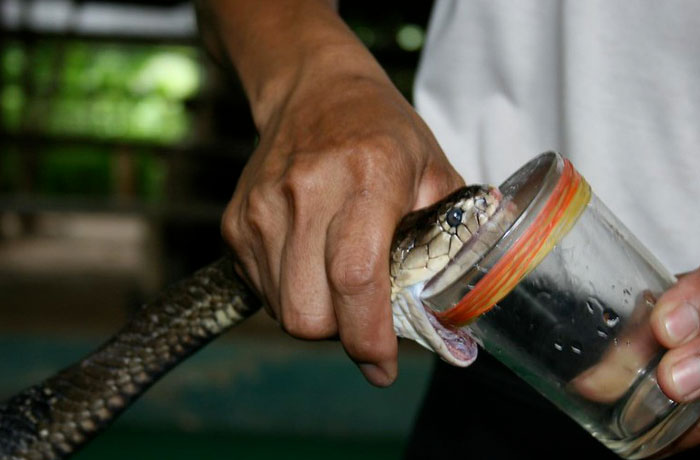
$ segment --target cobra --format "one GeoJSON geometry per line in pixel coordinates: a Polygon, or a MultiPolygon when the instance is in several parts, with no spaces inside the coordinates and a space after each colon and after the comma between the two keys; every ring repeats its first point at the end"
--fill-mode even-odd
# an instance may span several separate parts
{"type": "MultiPolygon", "coordinates": [[[[44,381],[19,393],[0,406],[0,460],[46,460],[67,458],[103,430],[158,379],[206,344],[230,328],[242,322],[260,308],[261,304],[235,273],[233,256],[226,256],[166,290],[158,298],[147,304],[112,338],[88,356],[44,381]]],[[[477,185],[460,189],[434,205],[410,214],[403,219],[397,230],[391,255],[391,298],[395,332],[400,336],[413,339],[437,353],[448,362],[464,367],[476,359],[477,346],[467,333],[442,326],[422,304],[418,294],[421,287],[447,266],[453,256],[472,240],[474,235],[496,213],[501,197],[496,188],[477,185]]]]}

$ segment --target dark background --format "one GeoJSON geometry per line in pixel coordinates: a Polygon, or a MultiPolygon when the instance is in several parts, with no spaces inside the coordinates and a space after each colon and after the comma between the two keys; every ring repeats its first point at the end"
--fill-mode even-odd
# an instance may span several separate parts
{"type": "MultiPolygon", "coordinates": [[[[213,65],[199,45],[190,4],[181,2],[105,2],[0,0],[0,400],[71,362],[115,331],[134,309],[165,285],[216,258],[223,251],[218,220],[257,137],[237,79],[213,65]]],[[[432,362],[428,353],[408,344],[401,345],[401,376],[392,389],[380,390],[367,385],[336,342],[308,343],[288,338],[265,315],[258,315],[173,372],[78,458],[225,458],[327,458],[398,458],[425,387],[432,362]]],[[[341,14],[385,67],[400,90],[409,98],[431,3],[341,1],[341,14]]]]}

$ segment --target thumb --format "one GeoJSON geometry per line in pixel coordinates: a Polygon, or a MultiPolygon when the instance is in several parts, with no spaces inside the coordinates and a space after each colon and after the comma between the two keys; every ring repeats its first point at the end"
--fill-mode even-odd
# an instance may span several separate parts
{"type": "Polygon", "coordinates": [[[414,205],[413,210],[419,209],[430,205],[441,199],[457,189],[465,185],[465,181],[449,163],[445,160],[444,164],[436,165],[432,165],[426,168],[420,180],[414,205]]]}

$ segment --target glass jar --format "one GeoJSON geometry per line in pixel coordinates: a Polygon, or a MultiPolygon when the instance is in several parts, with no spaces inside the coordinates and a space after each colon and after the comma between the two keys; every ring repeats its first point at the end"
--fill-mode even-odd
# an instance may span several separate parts
{"type": "Polygon", "coordinates": [[[621,456],[632,459],[647,457],[665,447],[695,423],[700,415],[700,403],[680,404],[668,399],[656,382],[656,367],[664,352],[652,333],[648,319],[658,296],[677,281],[641,244],[591,191],[590,187],[569,161],[554,153],[545,153],[530,161],[499,187],[504,196],[499,212],[508,214],[507,224],[485,225],[442,272],[426,284],[421,294],[422,301],[444,325],[465,329],[484,348],[574,419],[600,441],[621,456]],[[474,244],[486,244],[490,249],[477,251],[480,258],[474,261],[474,244]]]}

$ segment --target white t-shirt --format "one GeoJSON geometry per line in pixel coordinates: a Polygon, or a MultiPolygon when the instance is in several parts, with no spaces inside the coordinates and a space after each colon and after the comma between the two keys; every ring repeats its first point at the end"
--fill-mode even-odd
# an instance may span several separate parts
{"type": "Polygon", "coordinates": [[[569,1],[522,0],[437,0],[415,88],[415,103],[450,159],[468,182],[499,183],[539,152],[556,150],[568,157],[589,182],[597,195],[668,268],[675,272],[690,270],[700,265],[700,2],[694,0],[656,1],[573,0],[569,1]]]}

